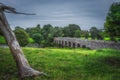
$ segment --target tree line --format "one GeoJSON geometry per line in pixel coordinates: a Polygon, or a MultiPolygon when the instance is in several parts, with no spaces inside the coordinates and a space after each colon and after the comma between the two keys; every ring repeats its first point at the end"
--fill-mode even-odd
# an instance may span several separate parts
{"type": "Polygon", "coordinates": [[[92,39],[103,40],[103,31],[98,29],[95,27],[91,27],[91,29],[89,31],[85,30],[81,30],[80,26],[76,24],[69,24],[68,26],[62,27],[55,26],[57,27],[55,27],[50,24],[47,24],[42,27],[39,24],[35,27],[27,28],[25,29],[18,26],[16,27],[15,28],[14,32],[21,46],[25,46],[30,43],[33,44],[31,43],[36,43],[41,47],[43,47],[54,46],[54,45],[53,41],[54,37],[71,37],[88,39],[92,39]]]}
{"type": "Polygon", "coordinates": [[[29,44],[33,44],[36,43],[41,47],[43,47],[54,46],[54,45],[53,41],[54,37],[74,37],[84,39],[82,38],[86,39],[90,39],[95,40],[95,39],[100,40],[105,40],[120,41],[120,2],[115,2],[117,3],[113,3],[110,8],[106,17],[106,20],[104,24],[104,29],[97,29],[97,27],[92,27],[88,30],[81,30],[80,26],[76,24],[70,24],[64,27],[54,26],[50,25],[52,24],[47,24],[41,27],[39,23],[37,26],[29,28],[24,29],[24,28],[18,26],[16,27],[15,28],[14,32],[21,46],[25,46],[29,44]]]}

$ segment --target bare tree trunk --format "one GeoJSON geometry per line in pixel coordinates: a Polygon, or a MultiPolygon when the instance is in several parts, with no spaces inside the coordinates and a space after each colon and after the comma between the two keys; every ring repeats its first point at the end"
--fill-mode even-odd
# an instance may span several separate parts
{"type": "Polygon", "coordinates": [[[16,39],[15,35],[14,34],[10,28],[10,27],[5,16],[4,12],[1,10],[0,11],[0,29],[2,32],[6,40],[9,47],[16,62],[18,68],[19,74],[20,77],[23,78],[27,76],[34,76],[43,74],[44,73],[35,70],[31,68],[29,64],[22,51],[17,40],[16,39]]]}

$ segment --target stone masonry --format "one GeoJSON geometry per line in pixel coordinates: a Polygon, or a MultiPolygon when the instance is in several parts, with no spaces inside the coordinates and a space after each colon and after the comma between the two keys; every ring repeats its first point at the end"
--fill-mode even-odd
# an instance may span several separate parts
{"type": "Polygon", "coordinates": [[[86,40],[88,39],[84,40],[79,39],[81,38],[77,38],[63,37],[55,37],[54,40],[54,42],[60,46],[65,47],[77,48],[81,47],[82,48],[98,49],[107,48],[111,48],[120,50],[120,42],[109,41],[97,40],[86,40]]]}

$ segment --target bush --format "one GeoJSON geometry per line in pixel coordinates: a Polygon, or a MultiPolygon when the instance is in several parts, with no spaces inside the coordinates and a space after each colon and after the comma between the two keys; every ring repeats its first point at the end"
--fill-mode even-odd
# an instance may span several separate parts
{"type": "Polygon", "coordinates": [[[104,39],[105,41],[109,41],[112,40],[108,37],[105,37],[104,39]]]}

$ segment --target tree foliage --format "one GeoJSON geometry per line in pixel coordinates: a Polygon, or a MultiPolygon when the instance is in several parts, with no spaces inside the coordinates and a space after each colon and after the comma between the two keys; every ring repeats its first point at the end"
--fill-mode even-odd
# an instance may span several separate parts
{"type": "MultiPolygon", "coordinates": [[[[28,42],[31,42],[31,44],[36,44],[40,47],[45,47],[54,46],[54,41],[53,43],[54,37],[74,37],[78,38],[82,37],[83,39],[83,37],[87,39],[90,37],[90,32],[91,34],[92,39],[102,39],[101,33],[102,32],[95,27],[93,27],[89,30],[91,31],[83,30],[81,30],[80,26],[75,24],[69,24],[68,26],[62,27],[57,27],[59,26],[54,27],[50,24],[47,24],[42,27],[40,27],[39,23],[37,26],[29,28],[26,28],[24,31],[24,29],[20,27],[16,27],[14,33],[15,31],[15,33],[20,44],[20,45],[24,46],[28,44],[28,42]],[[24,39],[28,40],[29,41],[24,41],[24,39]],[[30,39],[29,37],[30,35],[30,39]]],[[[103,33],[102,34],[103,36],[103,33]]]]}
{"type": "Polygon", "coordinates": [[[101,39],[99,40],[103,39],[100,33],[102,31],[100,30],[95,27],[91,27],[90,32],[92,40],[93,39],[101,39]]]}
{"type": "Polygon", "coordinates": [[[115,40],[115,37],[120,37],[120,2],[115,2],[117,3],[113,3],[110,8],[106,18],[106,21],[104,25],[105,26],[105,30],[111,38],[113,40],[115,40]]]}
{"type": "MultiPolygon", "coordinates": [[[[76,35],[76,30],[78,32],[78,29],[80,33],[81,29],[79,25],[73,24],[69,24],[69,25],[63,28],[64,37],[75,37],[76,35]]],[[[80,37],[79,33],[77,36],[79,35],[80,37]]]]}
{"type": "Polygon", "coordinates": [[[63,28],[59,27],[55,27],[53,31],[54,31],[54,37],[62,37],[64,35],[63,32],[63,28]]]}
{"type": "Polygon", "coordinates": [[[54,33],[54,29],[52,25],[50,24],[46,24],[48,25],[44,25],[42,29],[43,40],[42,43],[44,46],[51,46],[53,43],[54,33]]]}
{"type": "Polygon", "coordinates": [[[32,36],[33,40],[40,45],[42,39],[42,35],[39,33],[34,33],[32,36]]]}
{"type": "Polygon", "coordinates": [[[86,38],[84,39],[88,39],[89,35],[89,31],[85,30],[82,30],[81,32],[81,36],[84,37],[86,38]]]}
{"type": "Polygon", "coordinates": [[[35,27],[29,28],[26,29],[26,31],[29,35],[30,37],[34,36],[32,35],[36,33],[41,33],[41,28],[39,24],[35,27]]]}
{"type": "Polygon", "coordinates": [[[21,46],[24,46],[28,44],[29,42],[29,36],[27,32],[22,28],[20,27],[16,27],[14,31],[15,34],[18,41],[21,46]]]}
{"type": "Polygon", "coordinates": [[[80,38],[81,36],[81,31],[79,30],[75,30],[74,37],[80,38]]]}

